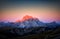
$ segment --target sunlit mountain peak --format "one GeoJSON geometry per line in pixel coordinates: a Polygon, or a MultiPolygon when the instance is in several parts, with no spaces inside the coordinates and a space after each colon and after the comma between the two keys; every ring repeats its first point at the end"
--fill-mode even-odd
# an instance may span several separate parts
{"type": "Polygon", "coordinates": [[[21,19],[23,20],[27,20],[34,17],[27,15],[26,15],[21,19]]]}
{"type": "Polygon", "coordinates": [[[37,20],[39,19],[32,16],[26,15],[24,16],[23,17],[23,18],[19,20],[15,21],[17,22],[20,22],[31,19],[37,20]]]}

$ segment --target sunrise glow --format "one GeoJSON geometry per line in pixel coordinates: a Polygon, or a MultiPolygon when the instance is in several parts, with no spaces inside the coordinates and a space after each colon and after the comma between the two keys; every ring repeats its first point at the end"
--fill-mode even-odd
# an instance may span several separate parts
{"type": "MultiPolygon", "coordinates": [[[[57,10],[57,6],[53,4],[49,4],[47,3],[47,5],[45,3],[44,4],[42,3],[42,4],[38,4],[38,2],[36,3],[35,2],[32,2],[32,5],[31,2],[27,3],[25,1],[24,3],[21,3],[19,2],[20,4],[17,3],[18,5],[15,4],[14,6],[13,4],[10,5],[8,4],[6,6],[2,8],[1,13],[0,13],[0,21],[15,22],[16,20],[19,20],[20,21],[21,19],[27,19],[30,18],[30,17],[27,16],[27,17],[23,18],[25,15],[27,15],[38,18],[40,21],[43,21],[43,22],[52,22],[52,21],[58,21],[59,22],[60,21],[60,14],[59,11],[57,10]],[[45,5],[44,5],[45,4],[45,5]]],[[[39,2],[39,3],[41,3],[39,2]]]]}

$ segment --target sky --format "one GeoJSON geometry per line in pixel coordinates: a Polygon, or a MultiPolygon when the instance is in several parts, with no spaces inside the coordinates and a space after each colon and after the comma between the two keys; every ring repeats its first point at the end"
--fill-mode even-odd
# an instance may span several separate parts
{"type": "Polygon", "coordinates": [[[0,9],[0,21],[2,21],[9,22],[7,21],[11,22],[15,22],[17,20],[21,19],[26,15],[32,16],[38,18],[40,21],[45,22],[52,22],[53,21],[60,22],[60,8],[59,10],[60,6],[59,8],[59,2],[57,1],[40,1],[34,0],[36,1],[32,1],[28,0],[30,1],[25,0],[27,1],[21,0],[23,1],[19,0],[21,1],[1,1],[0,4],[1,2],[0,6],[1,4],[0,9]]]}

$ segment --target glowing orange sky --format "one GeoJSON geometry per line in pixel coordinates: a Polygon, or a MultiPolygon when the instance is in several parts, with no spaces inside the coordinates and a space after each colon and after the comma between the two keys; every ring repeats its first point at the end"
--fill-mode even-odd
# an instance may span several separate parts
{"type": "Polygon", "coordinates": [[[19,8],[11,8],[3,9],[0,15],[1,22],[2,20],[7,21],[13,21],[13,22],[19,19],[22,19],[23,16],[28,15],[39,18],[39,20],[46,22],[55,21],[56,21],[60,20],[60,15],[59,17],[60,14],[57,9],[56,9],[52,7],[23,7],[19,8]]]}

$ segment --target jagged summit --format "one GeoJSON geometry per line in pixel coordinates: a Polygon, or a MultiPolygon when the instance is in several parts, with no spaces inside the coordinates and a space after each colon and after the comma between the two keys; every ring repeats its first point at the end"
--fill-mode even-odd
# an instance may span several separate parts
{"type": "Polygon", "coordinates": [[[25,15],[22,19],[22,21],[29,20],[29,19],[33,19],[33,17],[28,15],[25,15]]]}
{"type": "Polygon", "coordinates": [[[31,16],[27,15],[23,17],[23,20],[26,20],[34,17],[31,16]]]}
{"type": "Polygon", "coordinates": [[[33,18],[35,20],[39,18],[35,18],[31,16],[27,15],[25,15],[22,19],[18,20],[15,21],[18,22],[22,22],[27,20],[31,20],[30,19],[32,20],[33,18]]]}

